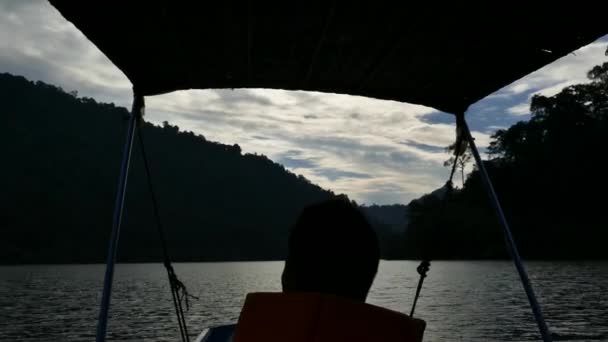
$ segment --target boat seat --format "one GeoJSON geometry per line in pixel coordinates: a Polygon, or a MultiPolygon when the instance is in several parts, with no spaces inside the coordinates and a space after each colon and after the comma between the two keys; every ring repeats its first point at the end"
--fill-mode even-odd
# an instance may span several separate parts
{"type": "Polygon", "coordinates": [[[423,320],[412,318],[404,314],[376,306],[326,294],[303,293],[252,293],[248,294],[239,318],[234,338],[234,342],[332,342],[347,341],[351,342],[366,341],[390,341],[413,342],[422,341],[424,331],[426,324],[423,320]]]}

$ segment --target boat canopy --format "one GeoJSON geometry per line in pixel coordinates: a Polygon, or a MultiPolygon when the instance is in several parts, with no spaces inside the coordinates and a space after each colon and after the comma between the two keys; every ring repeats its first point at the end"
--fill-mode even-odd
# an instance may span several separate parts
{"type": "Polygon", "coordinates": [[[463,113],[472,104],[510,83],[595,40],[608,32],[604,21],[589,19],[590,7],[572,6],[564,2],[545,4],[435,2],[331,1],[181,1],[177,0],[123,1],[93,1],[49,0],[52,4],[112,61],[129,79],[137,92],[144,96],[188,89],[223,88],[268,88],[339,93],[425,105],[449,113],[463,113]]]}
{"type": "MultiPolygon", "coordinates": [[[[508,251],[513,259],[544,341],[552,340],[502,209],[463,115],[470,105],[512,82],[597,39],[608,32],[605,20],[589,19],[593,6],[574,6],[565,3],[539,4],[438,2],[328,1],[310,0],[305,2],[233,0],[210,2],[204,1],[164,0],[102,1],[48,0],[112,61],[130,79],[134,89],[133,109],[129,121],[116,201],[97,331],[97,342],[105,341],[117,246],[123,212],[130,158],[136,129],[144,107],[143,97],[187,89],[224,88],[269,88],[339,93],[419,104],[457,115],[458,141],[468,141],[485,187],[503,230],[508,251]]],[[[185,288],[177,278],[165,252],[165,260],[182,340],[189,341],[180,295],[185,288]]],[[[421,275],[417,291],[417,297],[425,275],[421,275]]]]}

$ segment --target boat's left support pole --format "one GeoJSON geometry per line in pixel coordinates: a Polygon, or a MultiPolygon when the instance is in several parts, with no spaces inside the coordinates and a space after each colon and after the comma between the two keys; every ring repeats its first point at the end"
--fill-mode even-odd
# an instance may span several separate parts
{"type": "Polygon", "coordinates": [[[544,342],[552,342],[552,336],[545,321],[527,272],[519,252],[507,221],[484,164],[476,147],[474,139],[464,118],[464,113],[457,115],[457,128],[459,133],[468,143],[477,165],[480,177],[483,185],[487,193],[492,206],[497,216],[504,235],[507,249],[513,261],[523,286],[544,342]]]}
{"type": "Polygon", "coordinates": [[[144,97],[134,91],[134,97],[132,111],[129,117],[125,143],[124,147],[121,167],[113,217],[113,225],[110,238],[108,250],[105,275],[97,329],[96,342],[105,342],[108,317],[112,288],[115,262],[122,218],[124,209],[128,175],[132,149],[137,124],[143,116],[144,106],[144,97]]]}

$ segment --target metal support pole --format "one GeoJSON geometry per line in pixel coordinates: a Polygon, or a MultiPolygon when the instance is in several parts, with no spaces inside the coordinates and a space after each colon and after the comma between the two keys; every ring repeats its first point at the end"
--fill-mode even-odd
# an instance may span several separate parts
{"type": "Polygon", "coordinates": [[[136,127],[140,118],[143,117],[144,105],[144,97],[134,92],[134,97],[131,115],[128,120],[128,126],[121,167],[113,217],[113,225],[109,243],[105,275],[97,329],[96,342],[105,342],[109,308],[113,282],[114,268],[121,225],[124,208],[128,174],[131,155],[136,127]]]}
{"type": "Polygon", "coordinates": [[[486,169],[481,158],[467,124],[464,118],[464,114],[457,117],[457,126],[461,133],[468,142],[476,162],[480,176],[492,206],[495,211],[500,223],[505,239],[508,251],[514,262],[534,315],[543,340],[545,342],[551,342],[552,338],[551,334],[545,321],[539,304],[537,300],[526,269],[520,256],[509,226],[492,184],[486,169]]]}

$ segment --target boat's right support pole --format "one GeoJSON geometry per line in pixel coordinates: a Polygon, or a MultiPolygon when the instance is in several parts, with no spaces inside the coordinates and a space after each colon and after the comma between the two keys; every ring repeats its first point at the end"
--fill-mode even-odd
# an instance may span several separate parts
{"type": "Polygon", "coordinates": [[[541,335],[544,342],[552,342],[552,337],[544,318],[539,304],[537,300],[526,269],[521,258],[514,240],[509,226],[492,184],[486,169],[481,158],[467,124],[464,118],[464,113],[457,116],[457,128],[459,132],[468,143],[475,159],[479,174],[492,206],[498,218],[503,231],[508,251],[514,263],[519,275],[537,323],[541,335]]]}
{"type": "Polygon", "coordinates": [[[144,97],[134,92],[134,97],[132,111],[129,117],[126,139],[123,154],[118,187],[115,204],[113,219],[113,225],[109,243],[105,275],[98,322],[96,338],[96,342],[104,342],[106,338],[106,333],[109,309],[112,290],[113,279],[116,256],[125,201],[128,174],[134,138],[138,121],[143,117],[144,103],[144,97]]]}

